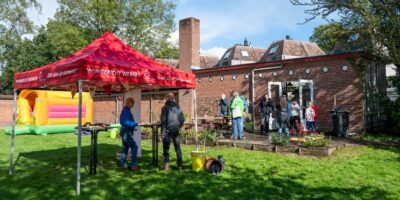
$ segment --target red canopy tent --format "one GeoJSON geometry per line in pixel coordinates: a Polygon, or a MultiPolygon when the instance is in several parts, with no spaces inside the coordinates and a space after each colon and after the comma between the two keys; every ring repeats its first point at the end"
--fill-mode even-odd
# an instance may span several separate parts
{"type": "Polygon", "coordinates": [[[99,86],[107,88],[111,85],[111,91],[124,91],[124,84],[144,85],[148,88],[153,86],[157,86],[165,88],[195,88],[195,74],[184,72],[166,65],[146,56],[140,52],[126,44],[109,32],[107,32],[82,49],[60,60],[30,71],[16,73],[14,79],[14,86],[16,89],[33,88],[52,88],[69,89],[68,86],[74,86],[80,80],[85,81],[85,85],[99,86]]]}
{"type": "MultiPolygon", "coordinates": [[[[106,32],[90,44],[78,51],[60,60],[30,71],[16,73],[14,77],[14,105],[13,122],[11,143],[10,166],[10,175],[12,175],[13,153],[15,132],[16,102],[18,89],[37,88],[45,89],[78,90],[79,94],[78,131],[81,132],[82,128],[82,91],[95,87],[97,91],[114,92],[125,92],[132,88],[156,89],[163,88],[186,88],[193,89],[196,87],[194,74],[182,71],[166,65],[146,56],[140,52],[126,44],[110,32],[106,32]]],[[[77,173],[77,195],[80,195],[80,183],[81,135],[78,133],[78,150],[77,173]]],[[[197,132],[197,115],[195,112],[196,134],[197,132]]],[[[196,96],[194,91],[194,101],[196,101],[196,96]]]]}

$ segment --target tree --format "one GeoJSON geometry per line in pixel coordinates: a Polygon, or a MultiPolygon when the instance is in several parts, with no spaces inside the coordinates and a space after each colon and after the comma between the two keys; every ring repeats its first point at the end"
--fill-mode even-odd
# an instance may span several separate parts
{"type": "Polygon", "coordinates": [[[0,78],[0,93],[11,93],[12,91],[13,85],[11,80],[13,80],[13,74],[5,73],[15,70],[8,66],[12,61],[18,58],[12,56],[19,56],[14,52],[24,43],[21,37],[23,34],[33,33],[34,29],[32,21],[27,17],[26,10],[30,8],[40,9],[40,4],[38,4],[36,0],[4,0],[0,2],[0,71],[2,76],[0,78]],[[7,92],[5,88],[8,88],[7,92]]]}
{"type": "MultiPolygon", "coordinates": [[[[363,59],[374,62],[384,64],[393,64],[397,66],[397,75],[392,78],[393,85],[397,87],[397,92],[400,93],[400,0],[311,0],[307,1],[297,0],[291,0],[292,4],[311,7],[304,11],[312,16],[305,20],[305,23],[318,17],[327,18],[330,14],[335,13],[339,14],[340,20],[336,22],[344,27],[345,32],[349,33],[350,36],[354,35],[358,36],[358,40],[362,42],[364,51],[367,55],[363,59]]],[[[400,98],[395,102],[384,103],[387,120],[386,127],[391,127],[392,131],[400,130],[399,122],[400,120],[400,98]]]]}
{"type": "MultiPolygon", "coordinates": [[[[314,19],[319,16],[326,19],[330,14],[335,13],[339,14],[340,20],[336,22],[344,27],[347,32],[352,35],[357,35],[364,40],[366,54],[370,54],[370,58],[387,64],[392,63],[398,66],[400,66],[400,1],[396,0],[350,0],[346,1],[330,0],[311,0],[307,1],[297,0],[291,0],[293,5],[306,6],[311,7],[305,10],[305,12],[312,15],[303,22],[306,23],[314,19]]],[[[399,73],[400,67],[398,68],[397,67],[399,73]]]]}
{"type": "Polygon", "coordinates": [[[1,93],[6,94],[11,94],[13,87],[14,73],[22,71],[30,70],[55,61],[58,59],[52,50],[54,48],[50,42],[47,31],[46,31],[45,27],[41,27],[38,31],[38,33],[32,40],[26,39],[20,39],[14,41],[13,48],[9,50],[4,54],[4,58],[7,62],[7,66],[5,67],[2,75],[0,78],[0,89],[1,93]]]}
{"type": "Polygon", "coordinates": [[[61,48],[60,51],[67,53],[81,48],[83,44],[93,40],[107,31],[112,32],[130,45],[149,55],[163,55],[163,51],[171,48],[171,44],[167,40],[174,29],[174,15],[173,10],[175,6],[172,2],[160,0],[143,0],[139,1],[135,0],[58,0],[60,7],[55,15],[55,19],[49,25],[49,30],[52,34],[52,26],[61,27],[68,33],[62,33],[56,32],[61,29],[55,28],[56,35],[50,34],[52,38],[65,38],[63,39],[54,39],[54,45],[61,48]],[[70,49],[67,48],[72,42],[67,40],[72,38],[75,40],[70,49]],[[61,43],[57,44],[58,40],[61,43]]]}
{"type": "Polygon", "coordinates": [[[0,93],[7,94],[12,93],[13,85],[13,77],[15,72],[30,70],[60,59],[80,49],[107,31],[112,32],[139,50],[153,57],[168,58],[177,58],[177,48],[170,44],[167,40],[174,29],[173,15],[174,4],[161,0],[143,0],[139,1],[133,0],[58,0],[60,7],[57,11],[54,18],[49,21],[46,27],[40,27],[33,40],[23,39],[22,34],[33,33],[36,28],[26,15],[26,9],[32,7],[40,10],[40,5],[34,0],[6,0],[0,2],[0,64],[5,65],[0,78],[0,93]]]}
{"type": "Polygon", "coordinates": [[[348,38],[348,34],[346,30],[340,23],[335,22],[319,26],[314,29],[313,34],[310,38],[310,41],[313,42],[317,43],[321,48],[323,51],[328,52],[332,51],[337,44],[341,43],[348,38]]]}

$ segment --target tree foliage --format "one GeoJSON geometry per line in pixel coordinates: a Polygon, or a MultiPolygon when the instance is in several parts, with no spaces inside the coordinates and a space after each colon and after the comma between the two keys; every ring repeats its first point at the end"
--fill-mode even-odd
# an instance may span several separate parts
{"type": "Polygon", "coordinates": [[[46,26],[34,27],[26,14],[27,9],[32,7],[40,10],[40,4],[35,0],[5,0],[0,2],[0,66],[5,66],[0,77],[0,93],[7,94],[12,93],[13,85],[13,77],[15,72],[33,69],[60,59],[80,49],[107,31],[112,32],[132,46],[150,56],[158,58],[178,58],[178,49],[167,41],[175,27],[173,11],[176,5],[168,1],[157,0],[58,0],[59,6],[53,19],[50,19],[46,26]],[[23,39],[23,35],[28,33],[32,34],[36,32],[32,40],[23,39]]]}
{"type": "Polygon", "coordinates": [[[339,14],[340,19],[337,23],[344,27],[346,31],[352,34],[356,34],[366,42],[364,43],[366,52],[371,54],[375,59],[385,63],[393,63],[400,67],[400,38],[397,36],[400,36],[400,1],[396,0],[312,0],[306,1],[298,0],[291,0],[291,4],[310,7],[304,11],[311,16],[305,20],[305,23],[318,17],[326,18],[333,13],[339,14]]]}
{"type": "MultiPolygon", "coordinates": [[[[348,36],[357,35],[363,46],[363,50],[368,54],[363,58],[377,63],[384,64],[393,64],[397,66],[397,75],[392,78],[393,85],[397,87],[399,94],[400,88],[400,0],[310,0],[306,1],[300,0],[291,0],[292,4],[302,6],[308,6],[305,12],[311,15],[305,21],[305,23],[318,17],[326,18],[333,13],[338,14],[340,18],[337,23],[344,28],[339,35],[343,33],[348,36]]],[[[395,102],[391,102],[385,105],[386,115],[388,119],[386,126],[399,130],[398,122],[400,121],[400,98],[395,102]],[[397,127],[392,125],[397,123],[397,127]]],[[[324,41],[330,45],[330,39],[326,40],[329,35],[336,37],[330,33],[325,33],[315,32],[316,38],[324,41]]],[[[327,30],[335,30],[332,24],[325,27],[320,27],[319,30],[329,27],[327,30]]]]}
{"type": "Polygon", "coordinates": [[[348,38],[348,34],[344,27],[339,23],[335,22],[319,26],[314,29],[313,34],[310,38],[310,41],[313,42],[317,43],[325,52],[329,52],[333,50],[336,45],[342,42],[348,38]]]}
{"type": "MultiPolygon", "coordinates": [[[[112,32],[130,45],[151,56],[158,55],[162,55],[162,50],[170,48],[171,44],[167,41],[175,26],[174,21],[174,15],[173,11],[175,6],[172,2],[160,0],[142,0],[140,1],[134,0],[58,0],[60,7],[56,13],[53,23],[54,27],[56,22],[60,26],[65,26],[71,33],[76,34],[73,38],[80,40],[76,46],[80,47],[79,43],[87,40],[91,41],[108,31],[112,32]],[[76,38],[81,34],[81,39],[76,38]]],[[[61,46],[68,41],[60,41],[65,43],[56,46],[61,46]]]]}
{"type": "Polygon", "coordinates": [[[28,46],[21,37],[25,34],[33,33],[34,29],[32,21],[27,17],[26,9],[31,8],[40,9],[40,4],[38,4],[36,0],[4,0],[0,2],[0,71],[2,75],[0,78],[0,93],[10,93],[12,89],[13,72],[17,69],[13,69],[12,62],[22,57],[18,54],[16,53],[20,51],[22,46],[28,46]]]}

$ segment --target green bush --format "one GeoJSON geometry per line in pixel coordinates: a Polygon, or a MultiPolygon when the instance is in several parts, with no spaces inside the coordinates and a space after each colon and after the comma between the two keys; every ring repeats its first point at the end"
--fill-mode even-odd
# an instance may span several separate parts
{"type": "Polygon", "coordinates": [[[253,128],[253,123],[251,122],[246,122],[244,125],[244,130],[247,132],[253,132],[254,131],[253,128]]]}
{"type": "Polygon", "coordinates": [[[182,128],[180,133],[182,138],[191,139],[195,139],[195,132],[194,128],[184,130],[186,129],[182,128]]]}
{"type": "Polygon", "coordinates": [[[285,136],[279,137],[279,134],[278,133],[274,133],[272,136],[272,143],[276,145],[286,145],[290,144],[289,138],[285,136]]]}
{"type": "Polygon", "coordinates": [[[201,140],[212,141],[216,141],[223,138],[223,135],[220,133],[219,133],[212,129],[205,129],[199,132],[199,139],[201,140]]]}
{"type": "Polygon", "coordinates": [[[394,101],[392,101],[387,98],[381,98],[385,100],[380,104],[383,105],[385,116],[385,120],[381,127],[380,128],[376,130],[371,130],[378,133],[381,132],[389,133],[396,136],[400,137],[400,122],[399,124],[400,118],[400,98],[398,98],[394,101]]]}
{"type": "Polygon", "coordinates": [[[326,137],[322,132],[320,135],[318,135],[316,139],[313,139],[315,135],[306,136],[305,139],[305,146],[310,147],[323,147],[328,145],[331,144],[331,139],[326,137]]]}

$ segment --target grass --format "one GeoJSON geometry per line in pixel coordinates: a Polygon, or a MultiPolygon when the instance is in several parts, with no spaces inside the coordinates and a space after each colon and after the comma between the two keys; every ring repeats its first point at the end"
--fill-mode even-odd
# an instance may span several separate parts
{"type": "Polygon", "coordinates": [[[372,141],[392,142],[400,142],[400,138],[399,135],[395,135],[385,134],[382,133],[378,134],[367,133],[363,135],[363,140],[372,141]]]}
{"type": "MultiPolygon", "coordinates": [[[[82,163],[82,190],[81,199],[207,199],[400,199],[400,150],[391,148],[355,147],[339,149],[332,157],[324,158],[303,157],[292,154],[282,154],[243,150],[234,148],[208,148],[207,152],[209,156],[215,157],[220,154],[224,155],[226,166],[221,176],[212,176],[206,172],[194,173],[190,171],[190,153],[195,147],[182,145],[185,167],[182,173],[174,170],[164,174],[160,169],[151,168],[151,142],[143,141],[143,157],[140,161],[143,170],[139,173],[134,173],[118,169],[115,160],[115,153],[120,150],[120,141],[116,139],[110,139],[103,133],[99,137],[98,152],[98,174],[94,176],[88,176],[89,136],[83,136],[82,163]]],[[[44,136],[27,135],[17,136],[15,144],[15,175],[11,177],[8,174],[10,136],[0,133],[0,199],[75,199],[76,143],[76,136],[72,134],[60,134],[44,136]]]]}

